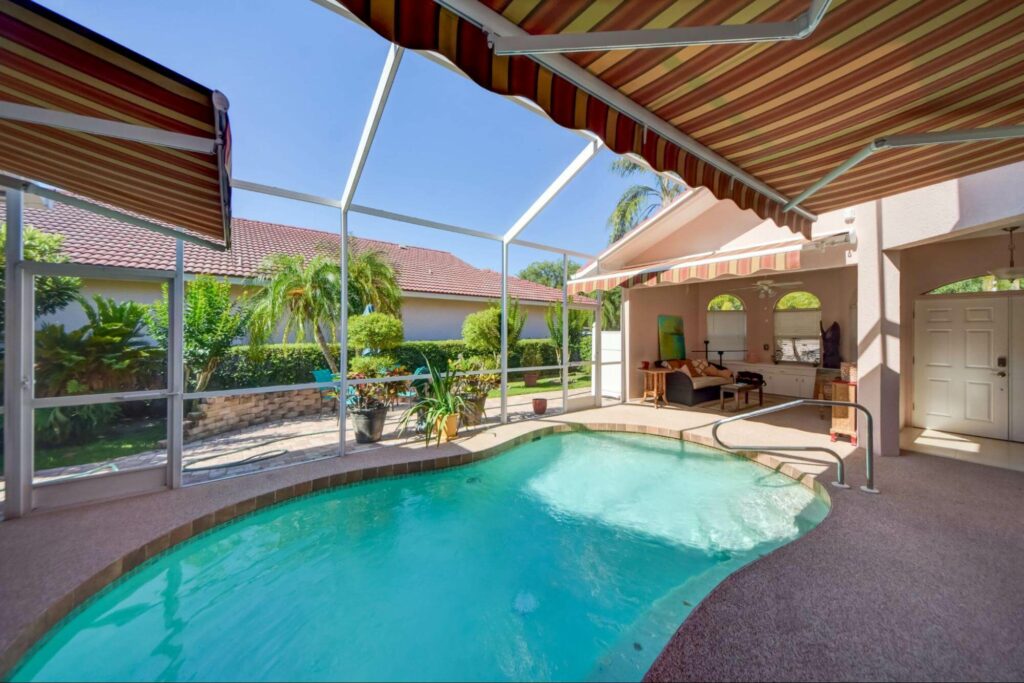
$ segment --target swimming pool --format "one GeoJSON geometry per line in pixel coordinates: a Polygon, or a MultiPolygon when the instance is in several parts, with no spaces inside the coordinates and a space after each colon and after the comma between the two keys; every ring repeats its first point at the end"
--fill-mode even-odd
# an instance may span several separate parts
{"type": "Polygon", "coordinates": [[[63,621],[20,663],[13,680],[639,680],[689,611],[730,572],[812,529],[827,514],[827,504],[793,480],[738,457],[680,441],[642,435],[586,432],[548,436],[474,465],[335,489],[265,509],[180,544],[113,584],[63,621]]]}

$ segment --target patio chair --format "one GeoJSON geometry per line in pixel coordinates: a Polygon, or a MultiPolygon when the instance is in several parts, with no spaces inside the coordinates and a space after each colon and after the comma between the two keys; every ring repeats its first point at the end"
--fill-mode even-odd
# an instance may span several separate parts
{"type": "MultiPolygon", "coordinates": [[[[338,391],[334,388],[320,388],[320,402],[318,414],[318,419],[322,419],[324,406],[329,406],[332,412],[337,409],[338,401],[338,391]]],[[[334,381],[334,375],[330,369],[317,369],[312,372],[315,382],[330,382],[334,381]]]]}

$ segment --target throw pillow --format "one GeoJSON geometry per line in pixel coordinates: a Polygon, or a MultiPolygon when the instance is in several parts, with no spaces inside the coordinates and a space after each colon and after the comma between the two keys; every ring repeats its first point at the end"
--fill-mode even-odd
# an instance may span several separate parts
{"type": "Polygon", "coordinates": [[[692,364],[693,370],[696,376],[703,376],[706,370],[709,366],[707,360],[703,359],[693,359],[692,364]]]}

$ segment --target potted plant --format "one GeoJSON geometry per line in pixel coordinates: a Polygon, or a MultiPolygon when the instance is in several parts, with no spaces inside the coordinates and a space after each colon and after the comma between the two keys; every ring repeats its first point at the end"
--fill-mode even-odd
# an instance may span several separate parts
{"type": "Polygon", "coordinates": [[[431,377],[430,384],[424,396],[403,413],[400,422],[401,429],[405,430],[410,420],[416,417],[420,417],[428,444],[436,434],[436,442],[439,446],[443,435],[448,442],[457,437],[459,417],[466,410],[466,401],[458,392],[458,380],[448,360],[446,370],[443,374],[424,357],[424,362],[431,377]]]}
{"type": "MultiPolygon", "coordinates": [[[[350,385],[354,393],[347,400],[347,412],[351,417],[356,443],[373,443],[381,440],[389,407],[393,404],[403,387],[402,382],[372,383],[350,385]]],[[[352,371],[348,376],[349,380],[373,379],[406,374],[404,368],[396,367],[392,358],[364,356],[352,359],[352,371]]]]}
{"type": "MultiPolygon", "coordinates": [[[[523,367],[536,367],[541,365],[543,361],[541,355],[539,347],[535,344],[524,344],[520,356],[520,362],[523,367]]],[[[536,387],[541,372],[534,370],[523,372],[524,383],[525,387],[536,387]]]]}
{"type": "MultiPolygon", "coordinates": [[[[485,404],[489,392],[500,384],[500,374],[495,373],[459,375],[456,382],[456,390],[466,403],[466,407],[462,414],[462,423],[467,426],[480,425],[485,415],[485,404]]],[[[485,370],[496,370],[496,363],[489,358],[480,356],[465,358],[460,355],[451,367],[458,373],[478,373],[485,370]]]]}

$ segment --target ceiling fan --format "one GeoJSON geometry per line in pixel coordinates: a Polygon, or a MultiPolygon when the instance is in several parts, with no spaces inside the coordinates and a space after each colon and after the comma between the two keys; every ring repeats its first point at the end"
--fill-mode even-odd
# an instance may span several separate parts
{"type": "Polygon", "coordinates": [[[803,284],[801,281],[781,282],[776,282],[770,279],[757,280],[752,286],[737,288],[739,290],[758,290],[758,298],[764,299],[775,296],[777,289],[797,286],[803,284]]]}

